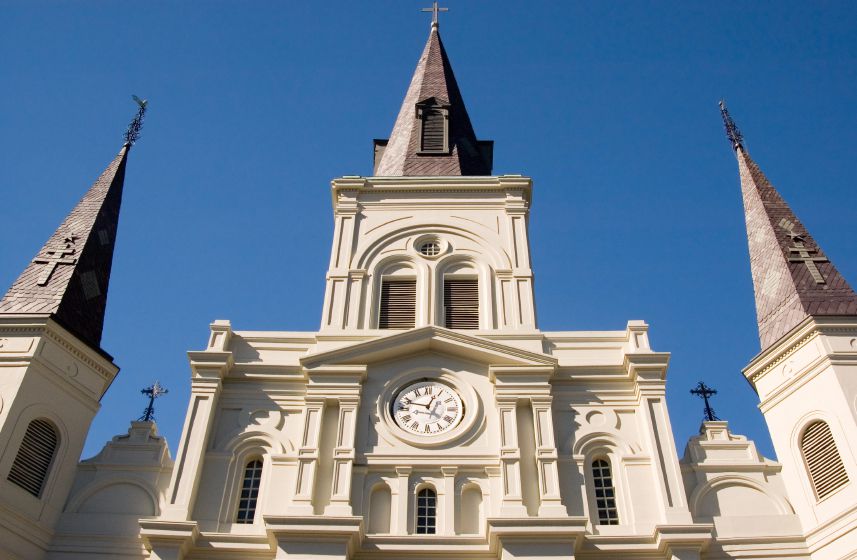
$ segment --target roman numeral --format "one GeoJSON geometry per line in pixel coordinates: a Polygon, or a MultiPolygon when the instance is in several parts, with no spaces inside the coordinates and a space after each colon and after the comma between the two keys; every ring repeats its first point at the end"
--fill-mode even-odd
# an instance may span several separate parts
{"type": "Polygon", "coordinates": [[[452,397],[450,397],[446,399],[442,402],[446,403],[454,401],[454,398],[452,397]]]}
{"type": "Polygon", "coordinates": [[[402,416],[401,418],[402,422],[407,423],[411,421],[411,416],[406,414],[407,415],[402,416]]]}
{"type": "Polygon", "coordinates": [[[456,412],[458,411],[458,407],[456,406],[450,406],[449,408],[448,406],[448,411],[451,412],[456,412]]]}
{"type": "Polygon", "coordinates": [[[410,426],[410,427],[412,430],[416,430],[419,426],[419,423],[416,421],[414,421],[410,426]]]}
{"type": "Polygon", "coordinates": [[[447,415],[442,418],[447,422],[450,423],[455,419],[451,416],[447,415]]]}
{"type": "Polygon", "coordinates": [[[426,424],[424,427],[424,432],[426,433],[430,433],[431,431],[431,426],[430,424],[426,424]]]}

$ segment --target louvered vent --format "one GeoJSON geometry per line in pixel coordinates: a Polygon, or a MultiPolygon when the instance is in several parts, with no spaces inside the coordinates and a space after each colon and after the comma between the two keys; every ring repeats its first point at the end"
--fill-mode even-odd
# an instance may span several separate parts
{"type": "Polygon", "coordinates": [[[442,110],[427,108],[422,112],[422,136],[421,151],[426,152],[446,152],[446,119],[442,110]]]}
{"type": "Polygon", "coordinates": [[[824,422],[819,421],[812,424],[807,428],[801,441],[801,448],[816,495],[819,500],[826,497],[849,482],[847,474],[828,425],[824,422]]]}
{"type": "Polygon", "coordinates": [[[415,327],[416,281],[410,278],[409,280],[383,280],[381,288],[381,301],[379,319],[379,329],[407,329],[415,327]]]}
{"type": "Polygon", "coordinates": [[[479,329],[479,312],[478,281],[474,279],[456,279],[446,278],[444,282],[444,299],[445,327],[455,329],[479,329]]]}
{"type": "Polygon", "coordinates": [[[54,428],[47,420],[37,419],[29,424],[7,479],[37,497],[40,495],[57,447],[58,437],[54,428]]]}

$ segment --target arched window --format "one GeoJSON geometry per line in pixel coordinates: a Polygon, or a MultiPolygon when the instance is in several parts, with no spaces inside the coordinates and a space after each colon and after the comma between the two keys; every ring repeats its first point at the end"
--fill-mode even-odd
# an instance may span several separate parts
{"type": "Polygon", "coordinates": [[[46,479],[57,450],[59,439],[57,431],[51,423],[44,419],[35,419],[28,426],[7,478],[11,482],[22,488],[34,496],[40,497],[46,479]]]}
{"type": "Polygon", "coordinates": [[[800,445],[802,454],[807,467],[811,483],[817,498],[821,500],[849,482],[848,476],[829,427],[824,421],[816,421],[809,425],[804,432],[800,445]]]}
{"type": "Polygon", "coordinates": [[[247,524],[252,524],[254,520],[260,486],[263,464],[260,459],[254,459],[246,464],[236,518],[236,523],[247,524]]]}
{"type": "Polygon", "coordinates": [[[416,528],[416,534],[436,534],[436,510],[437,496],[435,491],[431,488],[422,488],[417,495],[416,528]]]}
{"type": "Polygon", "coordinates": [[[615,489],[613,483],[611,470],[609,462],[604,459],[595,459],[592,464],[593,485],[595,494],[595,502],[599,525],[618,525],[619,521],[615,495],[615,489]]]}
{"type": "Polygon", "coordinates": [[[385,267],[381,272],[381,279],[379,303],[378,328],[383,329],[409,329],[415,327],[416,311],[416,272],[408,263],[400,262],[385,267]]]}

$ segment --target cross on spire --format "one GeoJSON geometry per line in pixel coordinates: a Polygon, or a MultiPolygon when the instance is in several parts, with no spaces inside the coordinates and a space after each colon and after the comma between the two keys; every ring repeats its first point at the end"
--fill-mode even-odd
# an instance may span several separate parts
{"type": "Polygon", "coordinates": [[[704,400],[705,406],[704,411],[706,421],[715,421],[719,420],[714,413],[714,409],[710,406],[709,397],[717,394],[716,390],[707,386],[704,382],[699,381],[695,389],[690,390],[690,393],[700,397],[704,400]]]}
{"type": "Polygon", "coordinates": [[[147,388],[141,390],[141,393],[149,397],[149,402],[143,414],[139,419],[139,421],[148,422],[154,420],[154,400],[159,397],[168,393],[168,390],[162,386],[161,387],[157,380],[154,384],[147,388]]]}
{"type": "Polygon", "coordinates": [[[450,8],[442,8],[438,6],[438,2],[436,0],[431,8],[422,8],[421,11],[424,12],[432,12],[432,26],[438,26],[438,18],[439,12],[448,12],[450,8]]]}
{"type": "Polygon", "coordinates": [[[778,225],[788,234],[794,245],[787,248],[792,254],[797,253],[788,258],[789,262],[802,262],[807,268],[816,284],[824,284],[825,280],[816,264],[828,262],[828,259],[817,254],[818,250],[805,246],[804,238],[794,231],[794,223],[786,218],[782,218],[778,225]]]}
{"type": "Polygon", "coordinates": [[[52,249],[45,249],[43,255],[39,256],[32,261],[35,264],[40,264],[47,265],[41,271],[37,280],[37,286],[46,286],[58,265],[73,265],[77,263],[76,250],[75,245],[78,237],[74,235],[68,235],[62,242],[63,247],[59,247],[52,249]]]}

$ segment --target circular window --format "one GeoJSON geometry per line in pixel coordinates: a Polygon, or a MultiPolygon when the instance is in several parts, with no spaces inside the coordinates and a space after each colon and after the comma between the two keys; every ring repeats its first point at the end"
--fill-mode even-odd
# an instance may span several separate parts
{"type": "Polygon", "coordinates": [[[430,241],[422,243],[419,247],[419,251],[422,255],[427,256],[436,256],[440,254],[441,250],[440,244],[436,241],[430,241]]]}

